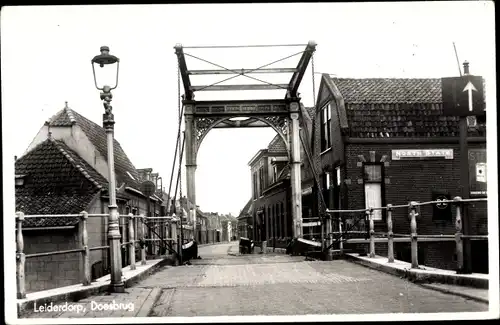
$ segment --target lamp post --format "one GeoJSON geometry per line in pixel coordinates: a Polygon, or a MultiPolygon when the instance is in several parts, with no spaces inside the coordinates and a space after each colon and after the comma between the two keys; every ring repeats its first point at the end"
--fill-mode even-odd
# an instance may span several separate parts
{"type": "Polygon", "coordinates": [[[110,292],[124,293],[124,284],[122,280],[122,273],[121,256],[119,224],[118,220],[119,216],[116,201],[116,185],[114,163],[114,126],[115,122],[111,104],[112,96],[111,91],[117,87],[118,83],[119,59],[115,56],[109,54],[109,47],[103,45],[100,49],[101,53],[91,60],[95,85],[98,90],[102,91],[100,97],[103,102],[105,112],[103,115],[103,126],[105,130],[107,138],[108,169],[109,175],[109,199],[108,240],[110,249],[111,269],[111,275],[110,292]],[[97,76],[95,67],[96,63],[99,66],[97,76]],[[117,77],[109,79],[110,76],[117,77]],[[114,82],[114,86],[109,86],[114,82]]]}

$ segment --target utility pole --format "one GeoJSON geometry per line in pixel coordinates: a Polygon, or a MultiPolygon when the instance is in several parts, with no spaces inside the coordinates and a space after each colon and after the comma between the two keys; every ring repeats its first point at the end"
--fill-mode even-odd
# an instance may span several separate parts
{"type": "MultiPolygon", "coordinates": [[[[459,117],[459,147],[460,159],[459,163],[460,181],[459,193],[464,201],[471,197],[469,171],[468,125],[468,116],[485,116],[484,87],[484,79],[480,76],[474,76],[469,73],[469,64],[466,60],[463,64],[464,71],[463,76],[460,70],[460,77],[451,77],[441,78],[442,93],[443,115],[450,116],[459,117]]],[[[463,203],[462,219],[463,231],[463,256],[464,260],[463,267],[457,272],[468,274],[472,273],[471,239],[466,237],[472,235],[471,218],[471,212],[467,203],[463,203]]]]}

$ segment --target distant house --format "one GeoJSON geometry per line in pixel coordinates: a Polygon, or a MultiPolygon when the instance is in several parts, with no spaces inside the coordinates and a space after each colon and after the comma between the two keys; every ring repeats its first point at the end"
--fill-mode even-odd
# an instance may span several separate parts
{"type": "MultiPolygon", "coordinates": [[[[333,78],[324,74],[321,80],[315,113],[313,156],[317,157],[317,169],[320,173],[323,196],[329,209],[362,209],[379,206],[405,204],[411,201],[423,202],[460,196],[460,161],[458,116],[443,116],[441,79],[367,79],[333,78]]],[[[471,183],[471,196],[485,196],[486,177],[476,176],[477,165],[486,167],[486,129],[484,123],[471,116],[469,120],[468,136],[471,183]]],[[[418,233],[433,235],[455,233],[455,211],[450,205],[437,207],[428,205],[422,206],[417,224],[418,233]]],[[[427,266],[450,269],[455,267],[455,243],[451,241],[419,242],[419,263],[427,266]]],[[[470,205],[471,228],[474,234],[482,235],[487,234],[487,218],[486,203],[478,202],[470,205]]],[[[475,272],[487,271],[488,255],[487,241],[472,241],[475,272]]],[[[406,234],[410,232],[407,209],[395,209],[392,215],[395,233],[406,234]]],[[[395,243],[395,258],[410,261],[409,243],[395,243]]],[[[375,231],[387,231],[386,210],[374,213],[375,231]]],[[[387,245],[377,243],[376,254],[386,254],[387,245]]],[[[351,222],[353,217],[345,216],[345,223],[351,222]]]]}
{"type": "Polygon", "coordinates": [[[250,199],[244,207],[237,218],[238,236],[238,237],[242,237],[249,238],[249,234],[252,232],[253,222],[252,224],[253,214],[253,199],[250,199]]]}
{"type": "Polygon", "coordinates": [[[205,213],[206,216],[208,221],[208,237],[210,243],[219,242],[222,240],[222,227],[220,215],[217,213],[211,212],[205,213]]]}
{"type": "MultiPolygon", "coordinates": [[[[41,214],[77,214],[85,210],[90,214],[107,214],[109,201],[106,133],[103,128],[66,106],[43,125],[26,151],[15,163],[16,185],[16,210],[22,212],[26,215],[41,214]]],[[[53,218],[27,218],[23,224],[24,248],[26,254],[37,253],[81,247],[78,218],[59,217],[53,218]]],[[[28,258],[26,264],[26,291],[30,292],[79,283],[81,278],[79,272],[83,267],[77,267],[80,260],[80,254],[65,254],[43,257],[28,258]]],[[[116,139],[114,147],[118,210],[120,214],[137,213],[146,213],[147,199],[140,189],[141,177],[116,139]]],[[[88,221],[89,247],[107,246],[107,217],[90,217],[88,221]]],[[[91,254],[92,277],[96,278],[106,274],[109,266],[108,250],[93,250],[91,254]]],[[[120,227],[123,240],[127,240],[127,219],[120,218],[120,227]]],[[[161,204],[162,199],[154,195],[149,199],[157,204],[161,204]]],[[[127,254],[123,254],[123,263],[128,264],[127,254]]]]}

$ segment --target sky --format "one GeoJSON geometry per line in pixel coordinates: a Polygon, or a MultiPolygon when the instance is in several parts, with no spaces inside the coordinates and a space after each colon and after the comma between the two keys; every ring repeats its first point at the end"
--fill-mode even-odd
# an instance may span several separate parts
{"type": "MultiPolygon", "coordinates": [[[[343,77],[364,78],[440,78],[460,75],[452,43],[455,42],[460,62],[469,61],[471,73],[485,77],[487,106],[495,105],[495,35],[493,3],[476,1],[447,2],[350,3],[224,4],[80,6],[3,7],[1,12],[2,114],[4,175],[13,174],[13,155],[21,156],[46,120],[63,108],[66,100],[71,108],[100,125],[104,110],[94,83],[90,61],[102,45],[110,46],[110,53],[120,57],[120,83],[113,93],[113,112],[116,120],[115,135],[136,168],[151,168],[163,177],[163,186],[168,188],[174,153],[178,122],[178,86],[177,63],[174,46],[179,43],[186,46],[281,44],[305,44],[312,39],[318,44],[314,55],[315,83],[310,64],[299,89],[304,105],[312,106],[319,87],[321,72],[343,77]]],[[[276,134],[271,128],[211,130],[204,140],[197,157],[196,188],[197,203],[202,211],[238,214],[251,196],[249,161],[259,149],[265,148],[276,134]]],[[[303,50],[306,46],[257,49],[184,49],[188,53],[231,69],[255,68],[303,50]]],[[[248,98],[284,98],[284,91],[239,92],[196,92],[196,100],[248,98]]],[[[188,69],[218,69],[191,57],[187,57],[188,69]]],[[[229,75],[193,79],[191,84],[204,85],[218,81],[229,75]]],[[[277,83],[288,83],[289,75],[274,76],[260,75],[256,77],[277,83]]],[[[295,56],[273,67],[295,67],[300,56],[295,56]]],[[[227,83],[258,83],[242,76],[227,83]]],[[[184,176],[182,194],[187,195],[184,176]]]]}

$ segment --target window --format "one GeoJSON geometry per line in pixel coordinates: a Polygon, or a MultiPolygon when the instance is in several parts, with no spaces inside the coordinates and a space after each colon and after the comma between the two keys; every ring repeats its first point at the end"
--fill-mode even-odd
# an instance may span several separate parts
{"type": "Polygon", "coordinates": [[[255,171],[252,176],[253,180],[252,179],[253,185],[253,198],[254,200],[257,199],[257,192],[258,194],[257,187],[257,174],[255,171]]]}
{"type": "Polygon", "coordinates": [[[264,169],[265,168],[261,167],[259,169],[259,196],[261,196],[263,195],[264,185],[264,169]]]}
{"type": "Polygon", "coordinates": [[[330,148],[331,146],[331,108],[330,104],[326,104],[321,110],[321,151],[323,151],[330,148]]]}
{"type": "MultiPolygon", "coordinates": [[[[365,208],[371,208],[369,207],[375,208],[382,207],[382,164],[364,164],[363,168],[364,180],[365,202],[365,208]]],[[[373,210],[373,220],[382,220],[382,210],[373,210]]]]}
{"type": "Polygon", "coordinates": [[[274,163],[273,166],[273,183],[277,181],[277,177],[278,171],[276,163],[274,163]]]}

